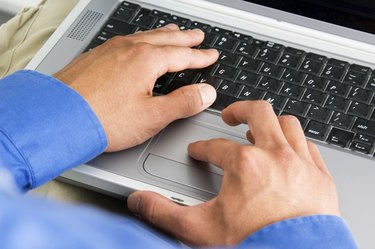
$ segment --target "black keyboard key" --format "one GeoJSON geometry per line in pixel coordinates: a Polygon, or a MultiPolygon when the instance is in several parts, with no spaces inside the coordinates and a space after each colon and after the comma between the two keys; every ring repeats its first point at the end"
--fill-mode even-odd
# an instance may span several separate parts
{"type": "Polygon", "coordinates": [[[265,42],[264,47],[269,48],[275,51],[281,52],[281,50],[285,47],[281,44],[275,43],[270,41],[266,41],[268,42],[265,42]]]}
{"type": "Polygon", "coordinates": [[[239,96],[240,99],[247,100],[261,100],[264,95],[264,91],[261,91],[261,90],[246,86],[245,87],[241,92],[239,96]]]}
{"type": "Polygon", "coordinates": [[[308,102],[317,105],[322,105],[325,100],[327,96],[328,95],[322,92],[310,89],[307,89],[302,98],[302,101],[308,102]]]}
{"type": "Polygon", "coordinates": [[[263,41],[257,39],[253,39],[252,42],[252,44],[260,48],[264,46],[266,43],[263,41]]]}
{"type": "Polygon", "coordinates": [[[250,42],[252,39],[252,37],[248,35],[245,35],[241,33],[235,32],[234,31],[231,35],[231,37],[237,39],[241,41],[248,42],[250,42]]]}
{"type": "Polygon", "coordinates": [[[326,80],[322,78],[316,76],[310,75],[308,74],[305,79],[303,84],[304,86],[312,88],[316,90],[323,90],[326,84],[326,80]]]}
{"type": "Polygon", "coordinates": [[[371,147],[370,145],[359,142],[353,142],[350,148],[351,150],[365,154],[370,154],[372,149],[372,145],[371,147]]]}
{"type": "Polygon", "coordinates": [[[245,70],[255,72],[257,73],[263,65],[263,62],[262,62],[258,60],[252,59],[253,58],[242,57],[240,60],[238,67],[245,70]]]}
{"type": "Polygon", "coordinates": [[[263,47],[259,52],[257,56],[257,60],[258,59],[273,63],[277,60],[280,54],[280,52],[274,50],[267,47],[263,47]]]}
{"type": "Polygon", "coordinates": [[[237,47],[235,51],[235,53],[250,57],[252,57],[256,55],[258,53],[259,49],[258,47],[254,45],[247,42],[241,42],[237,47]]]}
{"type": "Polygon", "coordinates": [[[150,29],[153,25],[156,22],[157,18],[149,15],[151,11],[147,9],[143,8],[142,8],[135,18],[133,19],[132,24],[134,24],[142,27],[146,29],[150,29]]]}
{"type": "Polygon", "coordinates": [[[282,96],[271,93],[266,93],[266,94],[263,99],[264,100],[271,104],[275,110],[281,110],[284,106],[287,100],[287,98],[282,97],[282,96]]]}
{"type": "Polygon", "coordinates": [[[323,66],[323,62],[314,60],[307,58],[305,58],[301,66],[300,67],[300,71],[301,71],[313,74],[319,74],[323,66]]]}
{"type": "Polygon", "coordinates": [[[327,141],[328,143],[337,145],[344,148],[348,147],[349,143],[351,142],[354,137],[354,133],[353,133],[349,131],[345,131],[340,129],[334,128],[333,127],[327,139],[327,141]]]}
{"type": "Polygon", "coordinates": [[[283,87],[280,92],[282,95],[295,99],[300,99],[300,98],[302,94],[304,89],[296,85],[288,83],[285,83],[283,87]]]}
{"type": "Polygon", "coordinates": [[[373,93],[371,91],[363,89],[358,87],[353,87],[355,88],[352,88],[351,92],[350,92],[348,97],[353,100],[365,103],[368,103],[371,99],[373,93]]]}
{"type": "Polygon", "coordinates": [[[373,146],[375,143],[375,137],[370,136],[363,134],[358,133],[355,137],[354,140],[362,143],[369,144],[367,145],[373,146]]]}
{"type": "Polygon", "coordinates": [[[350,103],[350,101],[344,98],[338,96],[330,95],[327,100],[324,106],[324,107],[332,109],[339,112],[345,112],[345,111],[350,103]]]}
{"type": "Polygon", "coordinates": [[[136,10],[123,7],[124,6],[120,6],[115,12],[113,16],[113,18],[115,18],[125,22],[130,22],[132,18],[133,18],[136,13],[136,10]]]}
{"type": "Polygon", "coordinates": [[[129,9],[136,11],[140,9],[141,8],[140,5],[131,3],[126,1],[123,1],[121,4],[121,6],[126,8],[129,9]]]}
{"type": "Polygon", "coordinates": [[[191,23],[190,26],[191,29],[201,29],[202,31],[206,31],[211,28],[211,26],[207,24],[195,21],[191,23]]]}
{"type": "MultiPolygon", "coordinates": [[[[374,95],[371,102],[370,101],[370,105],[375,106],[375,95],[374,95]]],[[[375,113],[374,112],[374,114],[375,114],[375,113]]]]}
{"type": "Polygon", "coordinates": [[[185,71],[178,72],[175,74],[174,79],[181,82],[190,83],[195,83],[198,76],[198,74],[193,70],[183,70],[185,71]]]}
{"type": "Polygon", "coordinates": [[[338,96],[346,97],[349,92],[351,88],[349,85],[343,84],[339,82],[335,81],[330,81],[325,91],[329,93],[331,93],[335,95],[340,95],[338,96]]]}
{"type": "Polygon", "coordinates": [[[104,43],[116,35],[116,34],[106,31],[101,31],[97,36],[95,40],[93,41],[99,44],[103,44],[104,43]]]}
{"type": "Polygon", "coordinates": [[[239,71],[235,69],[235,68],[224,65],[219,65],[219,66],[216,71],[214,75],[215,76],[221,78],[227,79],[229,80],[233,80],[239,71]]]}
{"type": "Polygon", "coordinates": [[[218,36],[214,34],[209,33],[205,33],[205,37],[203,42],[202,43],[202,44],[207,46],[210,47],[211,47],[216,40],[218,36]]]}
{"type": "Polygon", "coordinates": [[[238,84],[228,81],[223,81],[218,88],[218,92],[223,93],[223,94],[235,97],[237,97],[237,96],[242,89],[242,85],[238,84]]]}
{"type": "Polygon", "coordinates": [[[289,99],[284,109],[285,112],[293,114],[300,116],[305,116],[305,115],[309,108],[310,104],[305,103],[300,101],[289,99]]]}
{"type": "Polygon", "coordinates": [[[331,118],[332,112],[331,110],[317,106],[312,106],[308,112],[307,117],[313,120],[325,123],[331,118]]]}
{"type": "Polygon", "coordinates": [[[166,25],[171,23],[171,22],[165,19],[158,19],[156,23],[153,25],[152,29],[155,29],[160,28],[166,26],[166,25]]]}
{"type": "Polygon", "coordinates": [[[324,63],[326,61],[327,57],[325,56],[313,53],[307,53],[306,56],[306,58],[316,61],[324,63]]]}
{"type": "Polygon", "coordinates": [[[330,121],[330,124],[336,127],[339,127],[345,129],[349,129],[351,126],[354,120],[354,117],[340,112],[334,112],[330,121]]]}
{"type": "Polygon", "coordinates": [[[176,15],[173,15],[168,19],[172,22],[176,24],[187,26],[190,22],[190,20],[186,18],[181,17],[176,15]]]}
{"type": "Polygon", "coordinates": [[[121,21],[115,20],[109,20],[104,27],[105,30],[116,34],[125,35],[132,34],[137,30],[137,26],[126,23],[121,21]]]}
{"type": "Polygon", "coordinates": [[[230,36],[232,33],[232,31],[224,29],[217,27],[215,27],[211,29],[210,32],[216,34],[227,36],[230,36]]]}
{"type": "Polygon", "coordinates": [[[217,97],[215,101],[211,107],[210,108],[221,111],[230,105],[240,100],[237,99],[237,98],[227,95],[221,93],[217,93],[217,97]]]}
{"type": "Polygon", "coordinates": [[[171,74],[166,74],[162,76],[161,76],[156,82],[154,86],[153,92],[158,94],[162,94],[169,83],[172,77],[171,74]]]}
{"type": "Polygon", "coordinates": [[[151,16],[157,17],[163,19],[167,19],[171,17],[171,14],[161,11],[157,10],[152,10],[150,13],[151,16]]]}
{"type": "Polygon", "coordinates": [[[322,76],[327,78],[336,80],[340,81],[342,78],[345,72],[345,68],[339,67],[332,65],[327,65],[323,71],[322,74],[322,76]]]}
{"type": "Polygon", "coordinates": [[[235,81],[236,82],[240,84],[246,85],[249,86],[256,86],[260,78],[260,76],[254,73],[242,70],[238,75],[235,81]]]}
{"type": "Polygon", "coordinates": [[[275,78],[279,78],[283,71],[283,68],[280,67],[272,64],[266,63],[261,67],[260,73],[266,76],[272,77],[275,78]]]}
{"type": "Polygon", "coordinates": [[[371,70],[371,68],[362,66],[361,65],[353,64],[351,65],[350,66],[349,71],[354,71],[365,74],[369,73],[371,70]]]}
{"type": "Polygon", "coordinates": [[[282,86],[283,86],[283,82],[282,82],[278,80],[266,77],[262,77],[261,81],[259,83],[258,88],[263,90],[270,91],[276,93],[278,93],[282,86]]]}
{"type": "Polygon", "coordinates": [[[366,87],[368,89],[374,92],[375,92],[375,72],[374,72],[372,77],[370,77],[369,81],[366,87]]]}
{"type": "Polygon", "coordinates": [[[286,82],[290,82],[295,83],[300,85],[304,79],[306,75],[303,73],[290,69],[286,69],[283,74],[282,78],[280,79],[286,82]]]}
{"type": "Polygon", "coordinates": [[[322,141],[324,141],[327,134],[329,130],[329,126],[325,124],[314,121],[310,121],[306,129],[305,130],[305,135],[308,137],[322,141]]]}
{"type": "Polygon", "coordinates": [[[371,108],[371,106],[355,101],[353,101],[348,110],[348,114],[355,115],[353,116],[359,117],[368,118],[366,117],[370,114],[371,108]]]}
{"type": "Polygon", "coordinates": [[[296,56],[293,55],[288,53],[284,53],[280,59],[278,63],[278,64],[282,66],[291,68],[295,69],[298,66],[301,59],[300,57],[296,56]]]}
{"type": "Polygon", "coordinates": [[[174,91],[180,88],[191,84],[186,82],[176,80],[172,80],[172,81],[168,86],[166,90],[165,91],[164,90],[165,94],[169,94],[169,93],[174,91]]]}
{"type": "Polygon", "coordinates": [[[366,82],[367,78],[367,75],[365,74],[354,71],[349,71],[346,76],[344,80],[345,83],[360,87],[363,87],[366,82]]]}
{"type": "Polygon", "coordinates": [[[332,58],[328,60],[327,64],[332,65],[334,66],[343,68],[347,66],[348,64],[348,62],[335,59],[332,59],[332,58]]]}
{"type": "Polygon", "coordinates": [[[237,40],[223,36],[219,36],[219,37],[216,41],[213,46],[218,49],[226,50],[231,51],[233,50],[238,42],[237,40]]]}
{"type": "Polygon", "coordinates": [[[229,52],[223,51],[220,54],[218,61],[221,64],[225,64],[231,66],[236,67],[239,62],[240,58],[238,55],[229,52]]]}
{"type": "Polygon", "coordinates": [[[375,121],[371,121],[360,118],[355,122],[353,129],[352,130],[356,132],[364,134],[375,137],[375,121]]]}
{"type": "Polygon", "coordinates": [[[285,52],[289,54],[293,55],[297,57],[301,57],[303,56],[305,52],[302,50],[297,49],[289,47],[287,47],[286,49],[285,47],[285,52]]]}
{"type": "Polygon", "coordinates": [[[222,80],[216,77],[212,76],[211,76],[208,74],[203,74],[198,78],[197,83],[202,83],[209,84],[215,88],[216,90],[217,88],[220,84],[222,80]]]}

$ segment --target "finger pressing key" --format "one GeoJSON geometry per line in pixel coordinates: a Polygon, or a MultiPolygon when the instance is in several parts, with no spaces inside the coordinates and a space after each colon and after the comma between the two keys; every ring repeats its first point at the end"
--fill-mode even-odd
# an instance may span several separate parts
{"type": "Polygon", "coordinates": [[[280,126],[278,119],[273,110],[271,105],[264,101],[241,101],[231,105],[222,112],[222,117],[225,122],[230,125],[235,126],[241,124],[248,124],[253,138],[254,138],[255,145],[262,147],[265,146],[273,146],[287,143],[286,139],[280,126]]]}

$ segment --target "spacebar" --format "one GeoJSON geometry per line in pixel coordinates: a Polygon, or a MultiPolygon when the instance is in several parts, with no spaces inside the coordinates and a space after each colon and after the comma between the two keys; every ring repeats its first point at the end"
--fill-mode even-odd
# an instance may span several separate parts
{"type": "Polygon", "coordinates": [[[221,111],[227,107],[231,104],[237,101],[239,101],[240,100],[234,97],[219,93],[217,93],[217,97],[214,103],[213,104],[210,108],[215,109],[221,111]]]}

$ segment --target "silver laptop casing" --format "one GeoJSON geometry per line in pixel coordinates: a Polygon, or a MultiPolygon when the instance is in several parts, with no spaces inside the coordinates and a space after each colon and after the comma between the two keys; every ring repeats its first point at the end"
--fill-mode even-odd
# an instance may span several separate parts
{"type": "MultiPolygon", "coordinates": [[[[159,134],[142,145],[123,152],[103,155],[88,163],[63,174],[61,180],[88,188],[123,199],[135,190],[148,190],[155,191],[179,203],[186,205],[195,205],[212,198],[219,190],[222,172],[218,168],[192,161],[187,154],[187,145],[194,141],[220,137],[231,139],[243,143],[247,143],[245,139],[246,126],[228,127],[221,120],[218,114],[209,110],[194,117],[173,123],[159,134]]],[[[155,8],[203,22],[251,35],[259,39],[267,40],[359,64],[375,68],[375,35],[349,29],[238,0],[227,1],[223,0],[157,0],[141,0],[136,2],[147,8],[155,8]]],[[[339,192],[342,214],[353,231],[360,248],[373,248],[375,240],[375,217],[374,213],[375,207],[375,162],[374,158],[331,146],[316,141],[336,182],[339,192]]],[[[47,74],[53,74],[67,64],[84,50],[113,12],[121,0],[81,0],[57,30],[29,64],[27,68],[47,74]]]]}

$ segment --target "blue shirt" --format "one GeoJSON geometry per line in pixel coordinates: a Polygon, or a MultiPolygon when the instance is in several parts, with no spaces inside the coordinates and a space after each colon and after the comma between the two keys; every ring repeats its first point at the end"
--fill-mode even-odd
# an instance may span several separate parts
{"type": "MultiPolygon", "coordinates": [[[[72,207],[23,196],[20,194],[49,181],[70,168],[86,162],[102,153],[108,145],[104,130],[95,114],[82,97],[66,85],[51,77],[30,71],[20,71],[0,81],[0,248],[5,249],[25,248],[29,249],[76,248],[183,248],[177,242],[169,240],[150,228],[129,218],[119,217],[86,207],[72,207]]],[[[237,248],[269,249],[274,248],[289,248],[352,249],[357,248],[353,238],[344,220],[338,216],[318,215],[286,220],[270,225],[250,235],[237,248]]]]}

